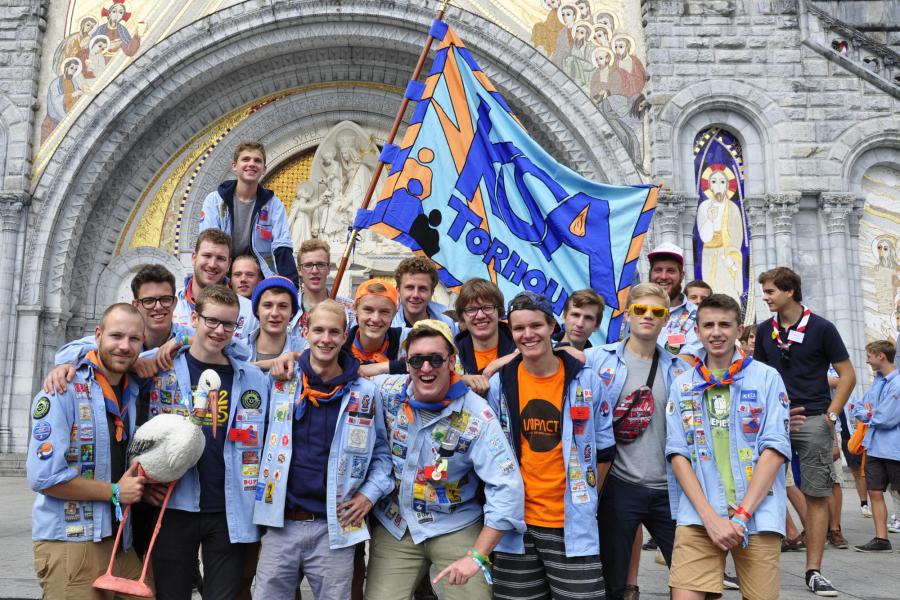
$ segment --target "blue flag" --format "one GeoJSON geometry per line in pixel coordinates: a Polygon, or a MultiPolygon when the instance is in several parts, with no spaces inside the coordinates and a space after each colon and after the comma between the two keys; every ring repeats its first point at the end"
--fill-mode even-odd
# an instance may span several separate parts
{"type": "Polygon", "coordinates": [[[386,145],[380,158],[389,165],[389,174],[376,205],[358,213],[355,226],[374,230],[433,260],[443,283],[452,290],[471,278],[484,278],[497,284],[508,300],[523,289],[546,294],[559,316],[570,292],[593,287],[607,303],[600,331],[593,337],[594,343],[617,340],[628,291],[634,279],[640,250],[657,202],[655,186],[613,186],[589,181],[556,161],[528,135],[452,29],[442,21],[434,21],[431,32],[440,43],[426,83],[411,82],[405,96],[418,103],[400,146],[386,145]]]}

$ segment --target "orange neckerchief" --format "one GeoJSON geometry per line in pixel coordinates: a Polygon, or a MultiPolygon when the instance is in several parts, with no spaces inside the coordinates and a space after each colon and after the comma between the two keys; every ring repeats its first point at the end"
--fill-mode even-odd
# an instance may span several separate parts
{"type": "Polygon", "coordinates": [[[358,332],[352,343],[352,352],[355,358],[362,364],[368,364],[385,362],[389,362],[389,357],[385,354],[389,345],[389,341],[386,337],[381,347],[377,351],[368,352],[363,349],[359,340],[358,332]]]}
{"type": "Polygon", "coordinates": [[[316,390],[309,385],[307,375],[304,371],[301,378],[302,390],[297,402],[302,402],[307,399],[314,407],[318,408],[319,404],[318,400],[324,398],[330,398],[341,391],[345,384],[336,385],[330,392],[324,392],[316,390]]]}
{"type": "Polygon", "coordinates": [[[703,363],[698,361],[695,368],[705,381],[693,387],[695,391],[704,391],[710,388],[728,385],[734,382],[736,377],[739,372],[753,361],[753,358],[744,354],[745,353],[738,347],[739,358],[730,365],[721,380],[717,379],[703,363]]]}
{"type": "Polygon", "coordinates": [[[190,277],[185,288],[185,297],[188,302],[192,308],[195,307],[195,301],[192,294],[192,289],[193,277],[190,277]]]}
{"type": "MultiPolygon", "coordinates": [[[[100,371],[101,365],[97,351],[91,351],[86,355],[86,359],[90,361],[97,368],[94,372],[94,377],[100,386],[103,393],[107,412],[113,415],[115,424],[116,434],[116,441],[121,442],[127,437],[125,433],[123,418],[127,412],[129,404],[127,403],[121,406],[117,397],[112,387],[103,373],[100,371]]],[[[127,373],[124,378],[122,387],[124,391],[128,385],[127,373]]]]}

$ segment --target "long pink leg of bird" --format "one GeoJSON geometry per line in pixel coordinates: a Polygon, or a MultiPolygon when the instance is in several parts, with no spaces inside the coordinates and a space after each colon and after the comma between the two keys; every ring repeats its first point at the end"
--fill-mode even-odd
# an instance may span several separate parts
{"type": "Polygon", "coordinates": [[[176,480],[172,482],[168,483],[166,495],[163,503],[161,507],[147,551],[144,557],[144,562],[140,579],[141,582],[144,582],[148,567],[151,562],[150,558],[156,539],[161,528],[162,520],[173,490],[177,482],[176,480]]]}
{"type": "Polygon", "coordinates": [[[208,395],[208,405],[212,413],[212,436],[215,440],[216,435],[218,410],[218,398],[219,394],[218,390],[211,390],[208,395]]]}

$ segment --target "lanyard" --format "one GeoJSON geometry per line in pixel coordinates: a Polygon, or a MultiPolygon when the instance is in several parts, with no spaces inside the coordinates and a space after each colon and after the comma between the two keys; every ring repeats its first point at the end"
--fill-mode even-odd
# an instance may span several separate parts
{"type": "MultiPolygon", "coordinates": [[[[783,349],[785,345],[781,338],[780,331],[780,327],[777,313],[772,317],[773,331],[773,339],[779,349],[783,349]]],[[[796,328],[796,331],[801,334],[805,332],[812,310],[802,304],[803,312],[799,323],[796,328]]],[[[793,343],[796,341],[790,339],[789,335],[786,344],[788,350],[793,343]]]]}

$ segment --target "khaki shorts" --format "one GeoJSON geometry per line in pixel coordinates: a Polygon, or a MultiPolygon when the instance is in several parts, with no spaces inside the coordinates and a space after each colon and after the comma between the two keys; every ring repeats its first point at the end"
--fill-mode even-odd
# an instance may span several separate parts
{"type": "Polygon", "coordinates": [[[796,485],[794,480],[792,466],[790,461],[788,461],[785,466],[785,483],[786,487],[793,487],[796,485]]]}
{"type": "MultiPolygon", "coordinates": [[[[33,541],[35,571],[43,593],[43,597],[50,599],[83,600],[103,600],[115,597],[139,600],[133,596],[117,595],[96,589],[92,585],[96,578],[105,573],[112,551],[114,537],[109,537],[100,542],[33,541]]],[[[113,569],[113,575],[130,579],[138,579],[143,565],[132,547],[125,552],[119,554],[113,569]]],[[[148,572],[147,583],[153,590],[152,573],[148,572]]]]}
{"type": "MultiPolygon", "coordinates": [[[[702,526],[677,526],[669,580],[669,587],[708,593],[710,597],[718,598],[722,595],[726,558],[726,553],[713,544],[702,526]]],[[[747,600],[771,600],[779,596],[779,563],[781,552],[781,535],[774,533],[751,535],[748,548],[736,548],[731,551],[740,585],[742,597],[747,600]]]]}
{"type": "Polygon", "coordinates": [[[834,431],[823,415],[809,416],[799,430],[791,433],[791,447],[798,454],[800,466],[800,483],[799,487],[804,494],[811,497],[831,497],[834,480],[832,449],[834,445],[834,431]]]}

